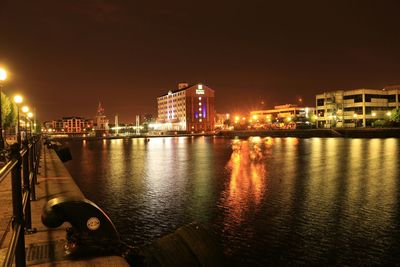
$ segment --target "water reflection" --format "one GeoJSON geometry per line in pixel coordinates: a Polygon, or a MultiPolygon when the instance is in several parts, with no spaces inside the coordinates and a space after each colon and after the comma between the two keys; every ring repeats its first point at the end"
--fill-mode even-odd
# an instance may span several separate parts
{"type": "Polygon", "coordinates": [[[247,211],[257,209],[261,202],[266,191],[266,179],[265,156],[266,152],[265,147],[260,137],[255,137],[245,141],[237,139],[232,141],[232,154],[230,159],[226,166],[230,174],[229,185],[229,190],[226,195],[223,206],[227,209],[225,228],[231,232],[237,231],[243,221],[245,220],[247,211]]]}
{"type": "Polygon", "coordinates": [[[156,238],[192,221],[202,221],[214,225],[227,254],[244,266],[322,265],[396,265],[400,260],[400,191],[399,187],[400,169],[400,139],[288,138],[251,138],[247,140],[232,140],[220,138],[175,137],[171,138],[154,138],[149,142],[140,139],[76,142],[70,143],[74,160],[66,164],[68,169],[88,198],[92,199],[107,211],[116,224],[124,240],[134,244],[152,241],[156,238]]]}

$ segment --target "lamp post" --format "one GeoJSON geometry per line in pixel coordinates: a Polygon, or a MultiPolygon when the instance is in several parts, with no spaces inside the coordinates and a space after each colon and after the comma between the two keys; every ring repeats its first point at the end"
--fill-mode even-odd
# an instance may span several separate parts
{"type": "Polygon", "coordinates": [[[14,98],[14,102],[16,103],[17,107],[17,142],[20,146],[21,145],[21,141],[20,126],[19,108],[19,104],[21,104],[23,100],[22,96],[18,95],[17,94],[14,98]]]}
{"type": "Polygon", "coordinates": [[[4,69],[0,68],[0,150],[4,149],[3,129],[2,124],[3,126],[2,117],[2,102],[1,98],[2,92],[3,83],[7,78],[7,73],[4,69]]]}
{"type": "Polygon", "coordinates": [[[23,106],[21,109],[24,114],[25,112],[24,121],[24,130],[25,128],[24,135],[24,142],[28,141],[27,140],[27,114],[29,111],[29,107],[27,106],[23,106]]]}
{"type": "Polygon", "coordinates": [[[32,112],[28,112],[28,113],[27,115],[30,122],[29,123],[29,135],[31,138],[32,134],[32,120],[31,118],[33,117],[33,113],[32,112]]]}

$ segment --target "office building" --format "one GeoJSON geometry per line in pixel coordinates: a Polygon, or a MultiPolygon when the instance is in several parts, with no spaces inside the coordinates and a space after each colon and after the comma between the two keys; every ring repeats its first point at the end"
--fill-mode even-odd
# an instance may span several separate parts
{"type": "Polygon", "coordinates": [[[374,126],[375,122],[379,120],[385,120],[389,119],[393,110],[399,107],[400,84],[394,86],[388,86],[382,89],[364,89],[342,90],[327,92],[316,95],[316,106],[317,124],[319,128],[344,127],[367,127],[374,126]]]}

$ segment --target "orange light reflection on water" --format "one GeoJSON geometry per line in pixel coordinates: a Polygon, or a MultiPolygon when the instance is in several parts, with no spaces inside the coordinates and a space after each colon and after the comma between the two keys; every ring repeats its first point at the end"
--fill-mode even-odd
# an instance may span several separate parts
{"type": "Polygon", "coordinates": [[[230,173],[230,180],[228,193],[225,199],[224,206],[229,207],[226,220],[230,223],[239,224],[244,218],[246,212],[254,208],[256,209],[262,201],[265,190],[266,182],[266,173],[263,150],[263,141],[259,138],[252,138],[247,141],[235,140],[232,143],[232,155],[226,167],[230,173]]]}

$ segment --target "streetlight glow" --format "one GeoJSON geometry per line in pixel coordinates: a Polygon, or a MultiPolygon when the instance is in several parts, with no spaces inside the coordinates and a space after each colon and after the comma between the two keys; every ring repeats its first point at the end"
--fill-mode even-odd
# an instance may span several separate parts
{"type": "Polygon", "coordinates": [[[28,106],[24,106],[21,108],[22,112],[26,113],[29,112],[29,107],[28,106]]]}
{"type": "Polygon", "coordinates": [[[3,81],[7,79],[7,73],[5,69],[1,68],[0,69],[0,80],[3,81]]]}
{"type": "Polygon", "coordinates": [[[34,117],[33,116],[33,113],[31,112],[30,112],[26,115],[30,118],[34,117]]]}
{"type": "Polygon", "coordinates": [[[23,100],[22,96],[18,95],[17,95],[15,96],[14,97],[14,102],[18,104],[19,104],[23,102],[23,100]]]}

